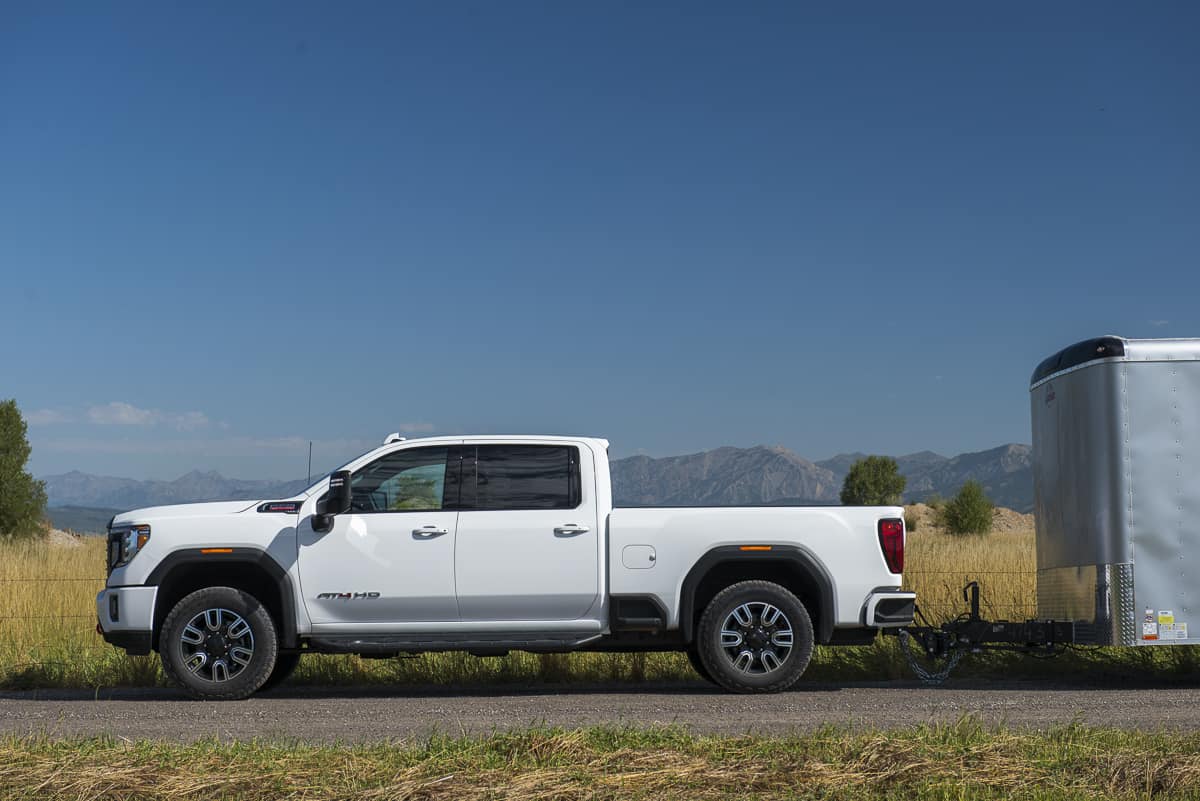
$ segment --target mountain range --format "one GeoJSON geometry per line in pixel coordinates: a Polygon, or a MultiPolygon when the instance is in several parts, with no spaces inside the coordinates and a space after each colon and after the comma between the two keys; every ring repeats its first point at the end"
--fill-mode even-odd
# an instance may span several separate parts
{"type": "MultiPolygon", "coordinates": [[[[715,505],[807,503],[837,504],[844,478],[854,462],[867,456],[861,453],[843,454],[814,463],[781,446],[760,446],[749,448],[724,447],[696,454],[662,458],[635,456],[612,462],[614,496],[618,505],[715,505]]],[[[900,472],[908,479],[904,496],[906,502],[922,501],[934,495],[951,496],[968,480],[978,480],[996,503],[1026,513],[1033,509],[1031,450],[1028,445],[1010,444],[988,450],[949,457],[927,451],[896,457],[900,472]]]]}
{"type": "MultiPolygon", "coordinates": [[[[781,446],[757,446],[748,448],[725,447],[688,455],[658,458],[640,455],[612,461],[613,493],[617,505],[837,504],[843,479],[853,463],[866,454],[843,454],[814,463],[781,446]]],[[[229,479],[215,472],[193,471],[173,481],[145,481],[72,472],[44,477],[50,506],[49,515],[56,526],[96,531],[96,520],[107,520],[114,511],[157,505],[222,499],[247,500],[290,497],[306,487],[306,480],[276,481],[229,479]]],[[[1033,494],[1030,446],[1010,444],[988,450],[949,457],[927,451],[896,457],[900,471],[907,479],[905,502],[922,501],[934,495],[953,496],[966,480],[978,480],[996,503],[1025,513],[1032,510],[1033,494]]]]}
{"type": "Polygon", "coordinates": [[[152,480],[140,481],[135,479],[100,476],[78,471],[44,477],[49,505],[130,509],[148,506],[174,504],[213,500],[248,500],[287,497],[298,493],[308,485],[304,479],[289,481],[244,480],[226,478],[214,471],[203,472],[195,470],[172,481],[152,480]]]}

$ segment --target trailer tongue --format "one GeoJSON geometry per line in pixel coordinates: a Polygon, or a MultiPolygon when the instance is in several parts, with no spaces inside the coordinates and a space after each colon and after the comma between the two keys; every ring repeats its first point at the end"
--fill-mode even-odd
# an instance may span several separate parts
{"type": "Polygon", "coordinates": [[[963,590],[964,600],[969,606],[968,612],[939,626],[916,626],[895,630],[909,665],[917,677],[929,685],[943,682],[965,654],[993,650],[1019,651],[1038,656],[1056,656],[1064,646],[1075,644],[1075,625],[1073,621],[1040,620],[1012,621],[990,621],[980,617],[980,590],[978,582],[972,580],[963,590]],[[937,669],[928,668],[917,657],[913,647],[919,647],[926,659],[941,663],[937,669]]]}
{"type": "Polygon", "coordinates": [[[907,627],[897,633],[914,672],[925,681],[941,681],[965,653],[994,649],[1017,650],[1040,656],[1054,655],[1070,644],[1143,647],[1200,642],[1190,636],[1189,625],[1200,597],[1200,481],[1200,452],[1192,452],[1200,440],[1200,339],[1136,340],[1108,336],[1076,343],[1043,360],[1032,374],[1030,390],[1036,530],[1038,618],[1021,622],[984,620],[979,613],[979,585],[973,581],[963,590],[968,612],[944,624],[907,627]],[[933,671],[917,660],[917,651],[941,665],[933,671]]]}

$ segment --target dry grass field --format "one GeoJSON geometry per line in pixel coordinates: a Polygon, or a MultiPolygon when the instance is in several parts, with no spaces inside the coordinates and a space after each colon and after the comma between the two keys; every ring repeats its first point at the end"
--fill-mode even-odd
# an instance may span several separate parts
{"type": "Polygon", "coordinates": [[[1096,799],[1194,799],[1200,776],[1200,736],[1183,733],[1145,733],[1067,726],[1048,731],[1018,731],[985,727],[969,719],[947,726],[920,726],[899,731],[840,730],[776,737],[696,736],[677,728],[643,730],[622,728],[536,729],[500,732],[484,737],[437,737],[410,743],[333,747],[274,742],[184,744],[96,739],[0,738],[0,799],[60,798],[84,801],[143,799],[246,799],[422,799],[426,801],[628,799],[776,799],[960,801],[1092,801],[1096,799]]]}
{"type": "MultiPolygon", "coordinates": [[[[94,596],[103,584],[103,541],[98,538],[57,538],[46,542],[0,545],[0,687],[87,687],[154,684],[164,682],[156,657],[133,658],[105,644],[95,632],[94,596]]],[[[999,509],[996,530],[983,537],[952,537],[936,526],[927,507],[910,508],[919,523],[909,537],[906,558],[906,584],[917,591],[921,608],[932,623],[951,618],[965,609],[960,591],[967,580],[978,580],[983,588],[983,614],[992,619],[1023,619],[1035,614],[1035,562],[1032,518],[999,509]]],[[[609,654],[533,655],[516,652],[507,657],[482,659],[463,654],[441,654],[394,660],[365,660],[350,656],[312,656],[305,659],[292,681],[298,683],[476,683],[550,681],[627,681],[695,679],[684,656],[676,654],[609,654]]],[[[1147,670],[1177,674],[1196,672],[1200,666],[1191,647],[1076,650],[1054,660],[1034,660],[1017,654],[991,654],[967,658],[954,674],[1042,675],[1064,671],[1145,675],[1147,670]]],[[[808,680],[901,678],[911,676],[894,638],[886,637],[865,648],[819,649],[806,676],[808,680]]]]}

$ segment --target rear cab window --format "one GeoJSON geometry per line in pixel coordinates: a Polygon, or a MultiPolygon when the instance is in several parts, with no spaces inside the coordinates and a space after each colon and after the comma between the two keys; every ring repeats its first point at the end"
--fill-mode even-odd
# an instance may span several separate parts
{"type": "MultiPolygon", "coordinates": [[[[475,462],[474,503],[463,507],[479,510],[534,510],[575,509],[581,504],[581,482],[579,466],[579,450],[576,446],[499,444],[478,446],[475,462]]],[[[464,476],[466,485],[472,483],[464,476]]]]}

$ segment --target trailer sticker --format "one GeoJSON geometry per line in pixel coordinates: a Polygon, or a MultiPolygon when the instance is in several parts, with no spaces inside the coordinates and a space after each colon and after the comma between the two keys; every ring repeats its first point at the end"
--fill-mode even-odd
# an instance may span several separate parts
{"type": "Polygon", "coordinates": [[[1157,615],[1157,621],[1160,626],[1167,625],[1171,625],[1175,623],[1173,611],[1165,610],[1160,610],[1157,615]]]}
{"type": "Polygon", "coordinates": [[[1187,623],[1170,623],[1168,624],[1160,624],[1159,629],[1159,638],[1162,640],[1187,640],[1187,623]]]}
{"type": "Polygon", "coordinates": [[[1143,640],[1158,640],[1158,625],[1155,618],[1155,611],[1148,607],[1145,611],[1145,615],[1143,623],[1142,636],[1143,640]]]}

